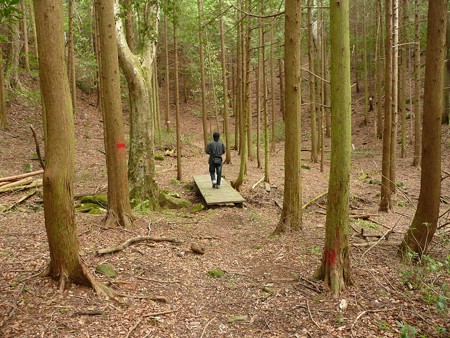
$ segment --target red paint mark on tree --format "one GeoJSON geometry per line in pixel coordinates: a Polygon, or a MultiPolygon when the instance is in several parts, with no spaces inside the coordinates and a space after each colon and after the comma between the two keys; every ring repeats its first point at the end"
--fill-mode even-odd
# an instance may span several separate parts
{"type": "Polygon", "coordinates": [[[335,265],[336,263],[336,251],[333,249],[327,246],[325,246],[324,249],[322,260],[323,263],[325,263],[328,261],[329,266],[331,267],[335,265]]]}
{"type": "Polygon", "coordinates": [[[116,145],[117,149],[125,149],[126,148],[126,144],[124,143],[119,143],[116,145]]]}

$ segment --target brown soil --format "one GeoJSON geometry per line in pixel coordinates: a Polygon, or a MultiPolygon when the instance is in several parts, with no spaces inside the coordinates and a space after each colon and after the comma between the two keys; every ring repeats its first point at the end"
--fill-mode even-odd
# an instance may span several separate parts
{"type": "MultiPolygon", "coordinates": [[[[405,281],[414,269],[399,262],[396,252],[399,243],[414,214],[419,191],[420,171],[411,166],[412,145],[408,143],[407,158],[398,158],[397,179],[402,185],[395,197],[395,212],[378,213],[380,187],[369,180],[380,180],[381,160],[381,141],[375,139],[373,125],[362,126],[361,107],[354,107],[353,158],[351,178],[351,214],[371,214],[369,222],[353,221],[352,251],[351,256],[354,285],[345,290],[339,299],[333,299],[321,283],[310,278],[320,262],[323,243],[326,200],[322,198],[304,210],[303,231],[277,237],[271,235],[280,216],[280,210],[276,203],[283,200],[283,141],[278,142],[270,160],[272,190],[269,194],[262,186],[252,187],[265,173],[256,167],[256,161],[251,161],[242,194],[247,200],[244,208],[225,206],[193,213],[189,210],[154,213],[137,213],[134,228],[104,228],[101,215],[76,214],[82,258],[93,272],[99,263],[109,263],[117,270],[117,277],[110,279],[100,274],[96,277],[124,295],[118,302],[100,299],[91,289],[75,286],[62,293],[54,281],[37,275],[47,264],[49,257],[41,195],[36,196],[9,212],[0,214],[0,335],[4,337],[353,337],[399,337],[401,329],[398,322],[414,326],[425,337],[450,336],[449,307],[439,311],[433,297],[442,293],[442,284],[450,285],[449,271],[443,270],[424,279],[430,289],[405,281]],[[121,243],[132,236],[149,235],[176,239],[183,244],[142,242],[110,255],[97,256],[94,250],[121,243]],[[383,240],[369,251],[357,235],[363,228],[366,234],[380,235],[393,228],[395,232],[387,240],[383,240]],[[205,248],[205,255],[196,255],[190,249],[193,242],[205,248]],[[212,268],[226,271],[222,278],[213,278],[207,274],[212,268]],[[349,302],[345,310],[338,308],[342,300],[349,302]],[[164,297],[165,302],[150,300],[156,296],[164,297]]],[[[80,195],[106,191],[106,177],[101,118],[95,107],[95,98],[80,94],[76,119],[76,161],[75,194],[80,195]]],[[[167,156],[157,163],[157,180],[160,187],[176,192],[194,203],[203,202],[195,190],[188,190],[194,174],[207,174],[208,170],[202,144],[201,121],[191,113],[191,107],[185,106],[182,113],[183,155],[183,181],[176,181],[176,158],[167,156]]],[[[25,166],[40,167],[34,158],[35,147],[28,125],[41,126],[40,112],[20,97],[13,101],[10,111],[10,131],[0,133],[0,177],[23,173],[25,166]]],[[[304,164],[311,168],[303,170],[303,204],[326,191],[329,167],[329,151],[326,156],[324,173],[320,172],[320,165],[309,161],[309,152],[303,152],[304,164]]],[[[449,226],[436,235],[430,256],[443,261],[449,253],[449,226]]],[[[443,127],[443,170],[450,172],[449,127],[443,127]]],[[[239,168],[239,155],[232,151],[233,163],[223,168],[226,180],[236,179],[239,168]]],[[[443,180],[441,212],[447,211],[450,200],[450,178],[443,180]]],[[[7,205],[19,199],[25,192],[0,195],[0,204],[7,205]]],[[[305,117],[303,147],[308,148],[308,125],[305,117]]],[[[173,148],[174,138],[164,137],[164,146],[173,148]]],[[[448,215],[440,219],[440,225],[450,221],[448,215]]],[[[447,290],[446,301],[450,307],[447,290]]]]}

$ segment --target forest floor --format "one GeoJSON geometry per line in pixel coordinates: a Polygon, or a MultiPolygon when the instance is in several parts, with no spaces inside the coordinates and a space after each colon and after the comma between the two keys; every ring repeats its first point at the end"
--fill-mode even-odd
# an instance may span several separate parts
{"type": "MultiPolygon", "coordinates": [[[[416,266],[399,263],[397,248],[415,212],[420,184],[420,170],[411,166],[413,148],[408,142],[407,158],[398,157],[397,170],[398,191],[394,197],[395,209],[388,213],[378,212],[381,170],[381,141],[375,139],[373,124],[363,126],[361,106],[353,106],[353,151],[351,173],[351,215],[370,215],[368,220],[352,218],[351,257],[353,284],[334,300],[322,283],[311,278],[320,263],[324,238],[326,196],[304,209],[302,231],[279,236],[271,235],[280,217],[284,183],[284,142],[280,140],[270,158],[271,191],[267,192],[262,184],[251,187],[263,177],[265,170],[257,168],[256,160],[249,162],[248,175],[241,192],[246,201],[243,208],[226,206],[200,210],[164,210],[158,213],[136,212],[134,226],[128,229],[104,227],[102,215],[75,213],[82,258],[93,272],[100,263],[109,263],[118,275],[112,279],[96,273],[97,278],[124,296],[115,301],[101,299],[90,289],[73,285],[62,293],[54,281],[38,275],[50,260],[45,230],[42,197],[39,193],[8,212],[0,212],[0,337],[339,337],[400,337],[414,337],[413,332],[422,337],[450,337],[450,289],[449,224],[436,233],[426,264],[416,266]],[[129,238],[146,235],[173,239],[177,242],[141,242],[113,254],[98,256],[96,250],[121,243],[129,238]],[[203,255],[194,254],[191,250],[192,242],[206,248],[203,255]],[[392,230],[389,237],[380,241],[375,236],[366,241],[360,234],[381,236],[392,230]],[[211,277],[207,272],[218,268],[225,272],[221,278],[211,277]]],[[[95,97],[80,93],[76,117],[76,159],[75,196],[106,192],[106,173],[101,115],[96,109],[95,97]]],[[[176,157],[164,156],[164,161],[157,161],[157,181],[160,187],[174,192],[194,203],[203,203],[193,186],[193,174],[208,174],[207,157],[204,153],[200,118],[192,113],[199,107],[187,104],[182,109],[183,158],[183,180],[176,180],[176,157]]],[[[42,136],[40,111],[27,98],[19,96],[10,103],[10,131],[0,131],[0,178],[39,168],[29,124],[33,124],[42,136]]],[[[326,139],[325,165],[322,173],[318,163],[310,163],[308,150],[303,152],[303,204],[327,191],[330,139],[326,139]]],[[[446,173],[450,172],[450,139],[448,126],[443,126],[442,165],[446,173]]],[[[232,163],[224,166],[223,174],[228,181],[237,178],[240,156],[232,150],[232,163]]],[[[450,200],[450,178],[443,179],[441,213],[448,211],[450,200]]],[[[159,154],[174,148],[175,141],[174,133],[164,135],[159,154]]],[[[0,204],[6,206],[18,200],[25,192],[0,195],[0,204]]],[[[305,150],[309,147],[309,128],[305,117],[303,140],[305,150]]],[[[440,226],[450,221],[448,212],[440,221],[440,226]]]]}

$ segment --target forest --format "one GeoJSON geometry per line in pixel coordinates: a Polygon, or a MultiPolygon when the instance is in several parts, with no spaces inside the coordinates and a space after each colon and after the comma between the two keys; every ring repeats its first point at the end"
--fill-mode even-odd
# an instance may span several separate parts
{"type": "Polygon", "coordinates": [[[448,0],[432,0],[0,0],[0,337],[450,337],[450,84],[448,0]],[[217,132],[225,147],[216,169],[210,144],[217,132]],[[221,169],[220,180],[209,173],[221,169]]]}

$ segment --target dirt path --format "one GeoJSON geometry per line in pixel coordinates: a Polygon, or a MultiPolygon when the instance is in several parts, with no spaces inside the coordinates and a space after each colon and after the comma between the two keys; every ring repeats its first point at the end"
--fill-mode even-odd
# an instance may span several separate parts
{"type": "MultiPolygon", "coordinates": [[[[397,246],[413,215],[419,190],[420,171],[410,166],[411,158],[399,159],[397,175],[402,190],[395,197],[395,213],[378,214],[381,143],[373,139],[373,126],[360,127],[358,117],[354,115],[355,124],[351,195],[351,214],[370,214],[373,222],[356,220],[351,225],[359,232],[363,229],[366,234],[382,234],[395,225],[395,233],[365,254],[368,246],[359,246],[365,240],[352,236],[352,262],[354,285],[344,292],[340,299],[331,299],[321,283],[309,278],[320,263],[325,221],[325,200],[321,199],[305,210],[303,232],[277,237],[271,236],[281,212],[274,201],[282,201],[283,181],[283,143],[279,142],[270,160],[272,190],[269,194],[260,186],[250,189],[263,175],[263,169],[256,169],[256,161],[250,163],[248,177],[241,194],[248,200],[244,208],[223,207],[200,211],[166,211],[154,214],[136,213],[137,218],[133,229],[104,228],[101,215],[76,214],[82,257],[93,271],[99,263],[109,263],[117,272],[117,278],[97,277],[124,296],[117,302],[100,300],[92,290],[75,286],[61,294],[53,281],[35,275],[48,261],[48,248],[44,225],[41,197],[37,196],[10,213],[0,213],[0,335],[4,337],[339,337],[398,337],[402,329],[398,323],[408,324],[427,337],[450,337],[448,306],[440,311],[434,300],[440,286],[450,283],[449,274],[442,270],[435,279],[434,290],[427,293],[413,286],[411,280],[417,277],[412,268],[400,264],[396,255],[397,246]],[[177,239],[182,244],[142,242],[112,255],[96,256],[95,250],[120,243],[130,237],[148,235],[177,239]],[[192,242],[205,247],[205,255],[195,255],[190,249],[192,242]],[[207,272],[214,269],[224,270],[222,278],[212,278],[207,272]],[[342,299],[349,303],[345,310],[338,309],[342,299]]],[[[101,117],[95,110],[91,97],[82,97],[77,111],[76,195],[105,191],[106,173],[104,165],[101,117]]],[[[203,153],[199,119],[184,112],[183,181],[176,181],[176,159],[169,157],[157,162],[157,181],[162,188],[177,192],[194,203],[200,203],[201,199],[192,187],[192,174],[207,174],[206,157],[203,153]]],[[[26,165],[38,168],[38,161],[32,160],[35,149],[27,124],[40,125],[37,111],[18,102],[13,108],[11,130],[0,134],[0,175],[5,176],[23,172],[26,165]]],[[[304,152],[303,189],[304,203],[327,190],[329,156],[322,174],[318,164],[308,163],[309,152],[304,152]]],[[[448,233],[437,236],[431,257],[442,262],[449,253],[448,233]]],[[[224,167],[224,175],[229,181],[237,176],[240,161],[233,150],[233,163],[224,167]]],[[[443,169],[450,171],[450,145],[446,137],[443,147],[443,169]]],[[[0,196],[0,204],[7,204],[19,198],[20,194],[0,196]]],[[[443,181],[442,194],[449,200],[450,178],[443,181]]],[[[173,136],[165,136],[163,147],[168,148],[174,145],[173,136]]],[[[443,203],[442,211],[449,207],[443,203]]]]}

